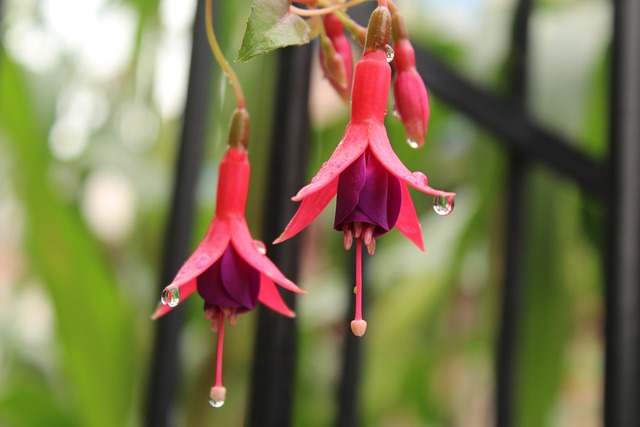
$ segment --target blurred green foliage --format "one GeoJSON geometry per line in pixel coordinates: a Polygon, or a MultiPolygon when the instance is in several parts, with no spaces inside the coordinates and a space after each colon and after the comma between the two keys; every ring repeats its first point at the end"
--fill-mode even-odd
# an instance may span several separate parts
{"type": "MultiPolygon", "coordinates": [[[[149,316],[157,300],[157,272],[180,123],[180,85],[188,55],[191,12],[180,15],[195,2],[169,1],[22,2],[6,1],[0,67],[0,300],[0,425],[9,427],[38,426],[140,426],[153,329],[149,316]],[[52,7],[79,19],[135,18],[123,65],[110,73],[91,71],[91,53],[66,39],[52,7]],[[90,122],[61,129],[74,107],[90,122]],[[105,169],[122,180],[95,187],[91,183],[105,169]],[[90,204],[95,201],[113,217],[124,215],[113,227],[90,204]],[[112,194],[133,194],[133,199],[117,198],[112,194]]],[[[458,192],[454,214],[443,219],[434,214],[425,195],[414,193],[428,253],[422,253],[396,231],[381,239],[365,273],[365,291],[371,297],[364,313],[370,325],[363,343],[362,418],[366,426],[492,426],[493,376],[504,262],[506,152],[501,142],[432,95],[432,113],[426,148],[416,152],[405,144],[402,127],[391,115],[386,119],[390,138],[408,169],[426,171],[432,186],[458,192]]],[[[517,427],[600,426],[602,375],[600,209],[596,200],[542,166],[532,165],[527,181],[526,274],[518,384],[517,427]]],[[[609,2],[548,0],[538,5],[532,17],[532,57],[529,110],[534,117],[600,159],[606,154],[609,2]]],[[[326,233],[332,222],[330,207],[305,234],[301,286],[311,293],[298,301],[301,339],[294,425],[310,427],[331,425],[335,412],[348,293],[347,257],[339,233],[326,233]]],[[[472,81],[499,92],[514,1],[399,1],[417,44],[428,47],[472,81]]],[[[202,317],[199,302],[189,302],[189,318],[181,346],[185,375],[179,393],[177,424],[241,426],[245,418],[255,319],[246,314],[227,335],[224,378],[230,395],[222,410],[208,408],[207,395],[213,375],[214,339],[202,317]]],[[[247,216],[254,234],[259,238],[268,153],[275,70],[274,54],[237,66],[252,116],[252,186],[247,216]]],[[[225,141],[231,103],[228,86],[215,70],[209,143],[198,194],[199,206],[193,245],[199,240],[213,212],[217,166],[225,141]]],[[[309,170],[310,178],[339,142],[349,115],[316,72],[312,98],[314,129],[309,170]]],[[[222,2],[218,31],[225,54],[232,59],[239,46],[251,1],[222,2]]],[[[109,39],[125,27],[114,26],[100,37],[109,39]]]]}

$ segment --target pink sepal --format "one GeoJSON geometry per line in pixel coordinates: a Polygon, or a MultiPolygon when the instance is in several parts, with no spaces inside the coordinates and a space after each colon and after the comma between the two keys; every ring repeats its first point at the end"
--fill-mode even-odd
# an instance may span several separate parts
{"type": "Polygon", "coordinates": [[[402,188],[402,202],[400,212],[396,224],[397,229],[402,233],[420,249],[424,252],[426,252],[423,241],[421,229],[421,225],[417,217],[416,211],[407,185],[403,183],[402,188]]]}
{"type": "Polygon", "coordinates": [[[321,188],[304,199],[293,217],[283,232],[274,242],[275,245],[294,236],[304,229],[308,225],[317,217],[337,193],[338,181],[338,177],[335,177],[333,181],[321,188]]]}
{"type": "Polygon", "coordinates": [[[259,252],[250,234],[245,219],[231,221],[231,243],[238,254],[250,265],[276,283],[293,292],[305,294],[306,292],[301,289],[283,275],[275,265],[263,254],[259,252]]]}
{"type": "Polygon", "coordinates": [[[272,280],[268,278],[264,273],[261,276],[260,290],[258,298],[260,302],[269,308],[279,313],[292,318],[295,317],[295,313],[286,305],[279,292],[272,280]]]}

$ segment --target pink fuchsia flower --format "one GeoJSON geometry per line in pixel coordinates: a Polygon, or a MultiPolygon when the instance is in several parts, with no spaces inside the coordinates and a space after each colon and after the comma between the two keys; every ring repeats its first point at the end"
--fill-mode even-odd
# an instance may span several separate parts
{"type": "MultiPolygon", "coordinates": [[[[356,238],[357,271],[360,271],[360,254],[363,241],[371,255],[375,250],[375,237],[383,234],[395,227],[424,251],[421,229],[409,191],[408,185],[452,205],[455,194],[434,189],[428,186],[427,178],[422,172],[410,172],[397,157],[390,145],[384,124],[391,74],[385,47],[389,37],[390,16],[387,9],[378,7],[371,17],[364,54],[356,66],[353,85],[351,118],[342,140],[332,155],[309,184],[300,190],[292,200],[302,203],[282,234],[274,243],[279,243],[297,234],[313,221],[333,198],[337,196],[336,212],[334,228],[344,233],[344,246],[349,250],[356,238]]],[[[359,336],[363,335],[367,325],[361,315],[361,274],[357,274],[356,293],[356,317],[352,323],[352,331],[359,336]]]]}
{"type": "MultiPolygon", "coordinates": [[[[211,322],[212,330],[218,333],[218,353],[215,385],[212,389],[210,402],[214,406],[222,406],[226,390],[222,385],[221,372],[225,317],[234,325],[237,315],[253,309],[260,302],[275,311],[292,318],[296,314],[286,306],[275,284],[296,293],[305,293],[282,274],[266,256],[266,249],[263,243],[252,239],[244,215],[249,187],[250,165],[244,143],[231,143],[220,165],[215,215],[203,240],[178,272],[172,283],[163,290],[159,306],[151,318],[156,319],[166,314],[182,302],[196,290],[203,299],[205,316],[211,322]]],[[[237,110],[231,127],[230,142],[248,140],[248,116],[244,110],[237,110]]]]}
{"type": "Polygon", "coordinates": [[[425,143],[430,111],[427,89],[421,77],[416,70],[415,57],[415,52],[409,40],[405,24],[401,15],[396,12],[393,16],[394,62],[396,74],[393,84],[393,89],[395,102],[394,113],[401,121],[404,127],[408,144],[414,148],[422,147],[425,143]]]}
{"type": "Polygon", "coordinates": [[[321,33],[319,55],[320,53],[320,63],[325,76],[344,101],[347,102],[351,94],[351,90],[353,75],[353,58],[350,43],[344,32],[343,25],[339,19],[333,14],[328,14],[323,17],[322,22],[324,29],[324,34],[321,33]]]}

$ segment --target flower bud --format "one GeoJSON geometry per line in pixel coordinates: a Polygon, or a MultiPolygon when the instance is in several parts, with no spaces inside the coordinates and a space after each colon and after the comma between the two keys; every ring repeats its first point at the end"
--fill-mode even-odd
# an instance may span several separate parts
{"type": "Polygon", "coordinates": [[[350,43],[343,31],[343,26],[340,20],[334,14],[328,14],[323,19],[323,23],[325,30],[326,36],[321,35],[320,42],[320,62],[325,75],[334,88],[345,102],[349,100],[353,75],[353,60],[350,43]]]}
{"type": "Polygon", "coordinates": [[[415,66],[415,52],[409,40],[404,22],[400,14],[396,13],[393,17],[394,52],[395,51],[394,63],[396,70],[396,75],[393,85],[395,104],[394,110],[403,124],[409,144],[416,148],[425,145],[426,133],[430,112],[427,90],[424,83],[415,66]]]}
{"type": "Polygon", "coordinates": [[[367,34],[365,43],[364,54],[373,51],[380,50],[385,51],[387,45],[389,44],[391,32],[391,15],[387,7],[378,7],[373,12],[370,18],[367,30],[367,34]]]}
{"type": "Polygon", "coordinates": [[[250,120],[248,112],[243,108],[241,109],[236,109],[232,116],[229,132],[228,143],[229,147],[238,148],[242,147],[247,149],[249,144],[250,124],[250,120]]]}

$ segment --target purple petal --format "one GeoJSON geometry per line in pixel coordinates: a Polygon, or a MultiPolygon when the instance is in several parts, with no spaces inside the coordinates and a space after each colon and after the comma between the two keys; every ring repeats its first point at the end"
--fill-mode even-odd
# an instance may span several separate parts
{"type": "Polygon", "coordinates": [[[229,250],[223,256],[221,262],[221,275],[223,284],[228,294],[236,301],[244,307],[248,309],[253,309],[257,304],[260,285],[260,275],[259,271],[253,268],[240,257],[230,245],[229,250]]]}
{"type": "Polygon", "coordinates": [[[257,304],[260,282],[260,274],[237,255],[231,246],[228,246],[222,257],[197,278],[197,286],[198,292],[205,301],[205,305],[213,306],[232,307],[237,309],[241,312],[253,309],[257,304]]]}
{"type": "Polygon", "coordinates": [[[373,154],[368,151],[361,158],[366,161],[364,184],[361,183],[362,177],[362,170],[353,171],[347,170],[340,177],[334,226],[335,230],[342,230],[344,223],[361,222],[376,225],[374,235],[378,236],[387,232],[394,227],[400,211],[402,196],[402,189],[400,181],[393,175],[389,173],[373,154]]]}
{"type": "Polygon", "coordinates": [[[357,207],[361,192],[365,184],[367,176],[367,167],[364,152],[360,157],[355,160],[351,165],[340,174],[337,193],[337,200],[334,227],[340,231],[345,220],[357,207]]]}

